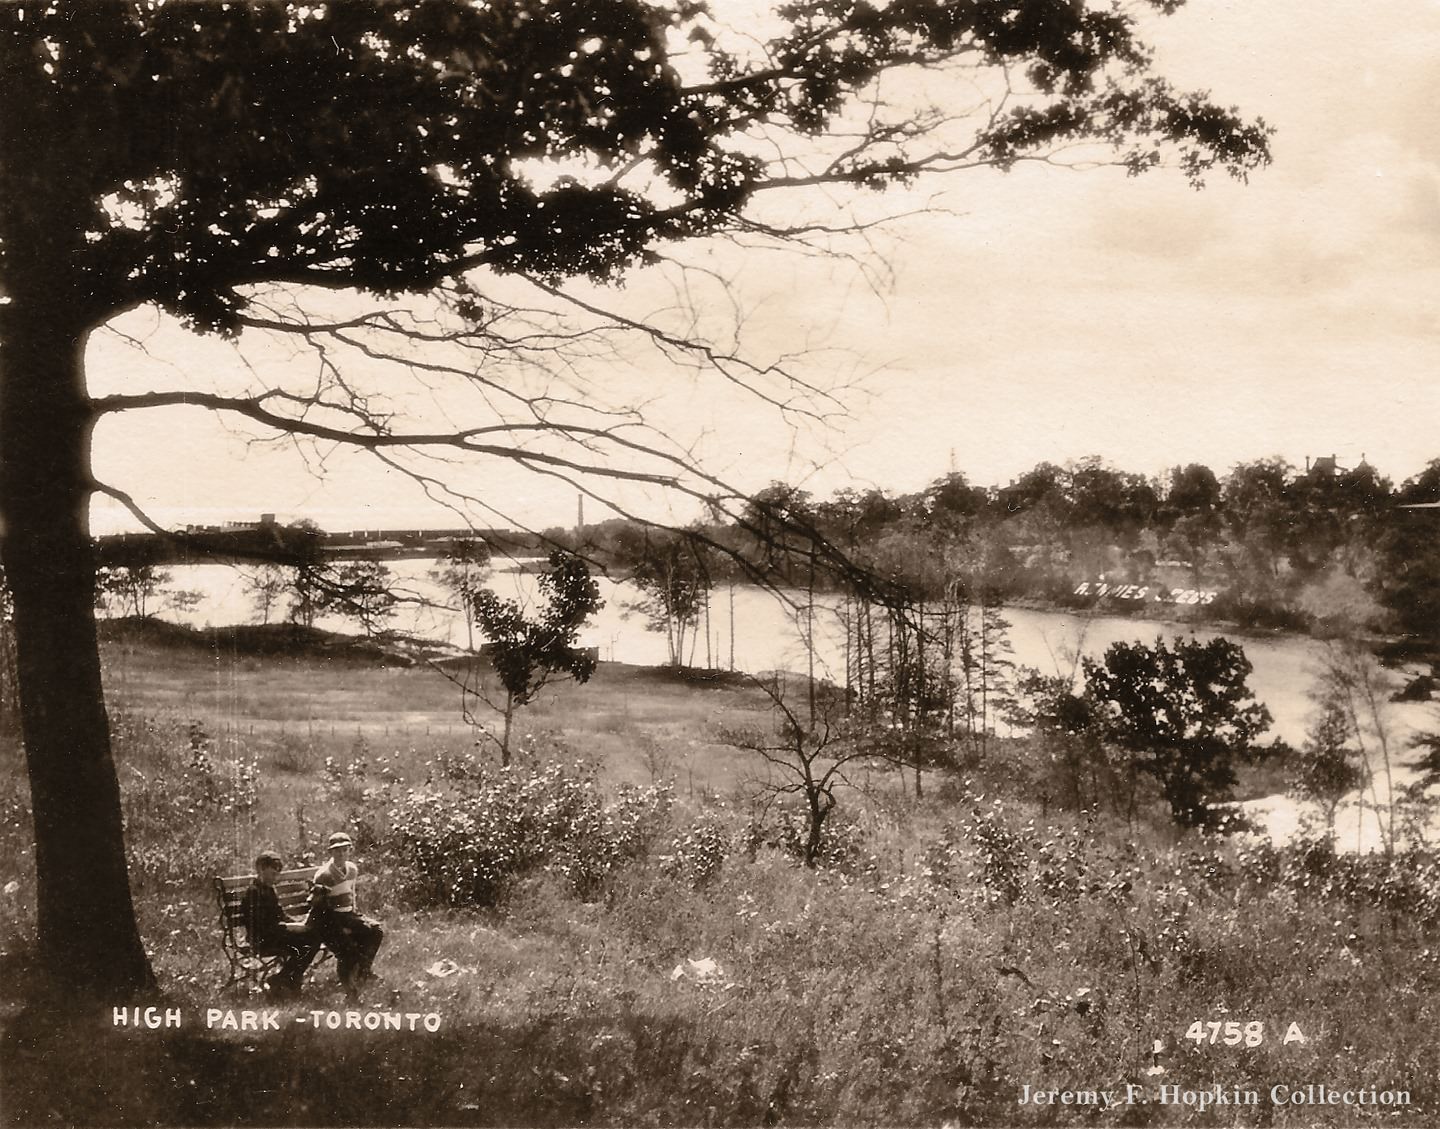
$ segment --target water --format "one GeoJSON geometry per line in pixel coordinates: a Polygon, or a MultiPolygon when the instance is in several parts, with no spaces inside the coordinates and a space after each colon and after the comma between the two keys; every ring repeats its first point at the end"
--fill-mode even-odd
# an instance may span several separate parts
{"type": "MultiPolygon", "coordinates": [[[[733,589],[722,586],[713,591],[708,627],[703,622],[685,657],[690,663],[757,673],[777,669],[806,671],[809,659],[803,642],[805,615],[800,592],[786,594],[790,601],[753,586],[737,585],[733,589]]],[[[1218,633],[1126,617],[1011,608],[1005,610],[1014,662],[1053,675],[1071,676],[1078,668],[1080,656],[1098,657],[1114,642],[1145,641],[1181,634],[1207,640],[1218,633]]],[[[1274,716],[1273,732],[1296,745],[1303,740],[1313,706],[1309,697],[1324,662],[1325,646],[1301,636],[1240,638],[1254,669],[1249,685],[1274,716]]],[[[602,578],[598,580],[605,605],[582,635],[582,645],[598,647],[601,660],[657,666],[669,660],[664,633],[646,630],[645,616],[634,608],[639,594],[629,585],[602,578]]],[[[464,648],[474,640],[453,599],[430,575],[436,562],[414,559],[389,562],[396,586],[408,599],[388,625],[442,643],[464,648]]],[[[225,565],[174,566],[168,588],[199,591],[203,599],[189,612],[161,611],[164,617],[197,626],[258,622],[259,616],[244,583],[245,570],[225,565]]],[[[816,674],[841,681],[844,675],[844,638],[835,597],[819,596],[814,621],[816,674]]],[[[485,583],[499,594],[529,604],[536,599],[536,579],[531,573],[493,572],[485,583]]],[[[333,615],[319,619],[318,626],[335,631],[356,632],[354,622],[333,615]]]]}
{"type": "MultiPolygon", "coordinates": [[[[788,593],[788,600],[752,586],[718,587],[712,594],[710,611],[686,657],[690,663],[757,673],[778,669],[805,672],[810,660],[803,642],[805,617],[801,593],[788,593]]],[[[1014,608],[1005,610],[1014,662],[1053,675],[1070,676],[1078,669],[1080,657],[1099,657],[1110,644],[1184,635],[1205,640],[1224,633],[1126,617],[1014,608]]],[[[1241,643],[1254,669],[1248,685],[1274,718],[1270,733],[1298,746],[1316,709],[1311,697],[1326,662],[1326,645],[1301,636],[1230,636],[1241,643]]],[[[397,589],[408,598],[387,626],[459,648],[477,642],[452,598],[432,576],[436,561],[412,559],[388,562],[397,589]]],[[[598,580],[605,605],[582,635],[581,644],[598,648],[601,660],[657,666],[669,660],[664,634],[647,630],[645,616],[634,608],[639,595],[631,586],[603,578],[598,580]]],[[[203,598],[190,611],[162,610],[163,617],[196,626],[259,622],[259,617],[245,583],[246,569],[211,564],[172,567],[167,588],[198,591],[203,598]]],[[[813,623],[815,672],[820,676],[844,680],[844,638],[835,597],[818,597],[813,623]]],[[[1406,758],[1409,740],[1416,730],[1436,725],[1429,706],[1385,702],[1381,709],[1393,757],[1406,758]]],[[[1286,797],[1271,797],[1249,805],[1250,814],[1278,838],[1293,832],[1301,811],[1286,797]]],[[[1374,817],[1352,802],[1341,810],[1341,843],[1372,847],[1377,840],[1374,817]]],[[[516,570],[492,572],[484,582],[500,595],[533,604],[536,597],[536,576],[516,570]]],[[[325,616],[316,625],[333,631],[356,632],[353,621],[325,616]]],[[[1411,777],[1403,770],[1395,776],[1397,786],[1411,777]]]]}

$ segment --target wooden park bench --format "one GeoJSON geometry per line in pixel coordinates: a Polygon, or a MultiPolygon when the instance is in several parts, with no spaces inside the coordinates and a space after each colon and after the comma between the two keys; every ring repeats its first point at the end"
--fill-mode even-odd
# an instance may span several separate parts
{"type": "MultiPolygon", "coordinates": [[[[222,948],[229,965],[229,976],[222,990],[239,985],[255,990],[262,988],[266,978],[283,963],[284,956],[257,953],[252,946],[245,927],[243,901],[245,893],[256,877],[252,874],[214,878],[222,930],[222,948]]],[[[292,918],[301,919],[307,914],[314,867],[281,871],[275,886],[280,905],[292,918]]],[[[327,948],[321,948],[312,969],[332,955],[327,948]]]]}

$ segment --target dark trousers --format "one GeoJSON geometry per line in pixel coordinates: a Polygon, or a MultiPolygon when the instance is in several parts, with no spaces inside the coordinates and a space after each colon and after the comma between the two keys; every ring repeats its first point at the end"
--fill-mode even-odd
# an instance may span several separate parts
{"type": "Polygon", "coordinates": [[[281,968],[271,975],[266,986],[296,993],[300,989],[304,975],[320,948],[321,940],[309,937],[288,935],[282,939],[276,939],[257,950],[264,956],[278,956],[282,958],[281,968]]]}
{"type": "Polygon", "coordinates": [[[358,914],[346,913],[329,913],[322,926],[322,941],[336,955],[338,979],[349,988],[358,980],[368,979],[372,974],[372,964],[383,940],[383,928],[379,922],[358,914]]]}

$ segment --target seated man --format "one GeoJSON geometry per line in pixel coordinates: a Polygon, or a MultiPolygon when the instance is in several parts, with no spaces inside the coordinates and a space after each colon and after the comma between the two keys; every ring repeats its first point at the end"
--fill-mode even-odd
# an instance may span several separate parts
{"type": "Polygon", "coordinates": [[[305,972],[320,947],[320,941],[313,936],[307,922],[293,920],[280,903],[274,884],[283,868],[283,859],[273,851],[263,851],[255,859],[256,878],[245,891],[242,903],[242,918],[251,947],[260,955],[283,957],[281,967],[264,985],[266,991],[282,994],[298,993],[305,972]]]}
{"type": "Polygon", "coordinates": [[[359,984],[376,978],[372,970],[372,963],[383,938],[381,923],[359,914],[356,906],[355,887],[359,867],[348,857],[353,843],[346,833],[337,832],[328,839],[329,861],[318,869],[313,880],[310,921],[319,938],[336,955],[338,976],[349,1001],[357,998],[359,984]]]}

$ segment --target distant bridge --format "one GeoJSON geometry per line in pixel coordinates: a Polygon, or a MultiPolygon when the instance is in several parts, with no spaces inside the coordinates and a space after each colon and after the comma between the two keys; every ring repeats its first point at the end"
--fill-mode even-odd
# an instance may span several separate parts
{"type": "Polygon", "coordinates": [[[492,552],[512,554],[535,550],[537,542],[533,535],[507,529],[428,529],[411,527],[328,532],[310,524],[282,524],[266,513],[258,522],[232,522],[217,526],[192,525],[173,533],[128,533],[97,538],[97,555],[101,565],[174,564],[208,562],[260,562],[295,564],[318,558],[333,560],[383,560],[413,558],[439,558],[450,556],[467,544],[481,543],[492,552]]]}

